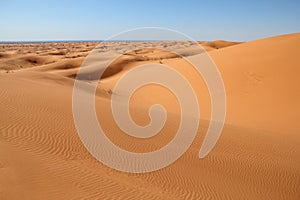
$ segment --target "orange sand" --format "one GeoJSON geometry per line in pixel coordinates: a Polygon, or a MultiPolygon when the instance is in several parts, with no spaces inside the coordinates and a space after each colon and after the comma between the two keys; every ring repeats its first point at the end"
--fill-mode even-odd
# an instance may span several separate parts
{"type": "Polygon", "coordinates": [[[97,115],[105,129],[109,131],[108,137],[116,144],[127,150],[139,152],[152,151],[166,144],[174,135],[180,119],[179,105],[172,94],[160,87],[151,85],[142,88],[135,93],[130,104],[132,115],[136,123],[143,125],[149,122],[147,110],[155,101],[162,103],[169,112],[168,119],[165,127],[160,134],[146,141],[131,138],[120,132],[112,118],[110,106],[110,90],[121,75],[130,69],[143,63],[154,62],[161,62],[177,69],[190,80],[197,92],[197,96],[200,100],[201,118],[198,134],[191,147],[182,157],[170,166],[155,172],[143,174],[131,174],[118,172],[105,166],[92,157],[83,146],[77,135],[72,116],[72,89],[77,70],[84,58],[97,44],[93,43],[60,43],[4,44],[0,45],[0,180],[0,199],[300,199],[300,122],[300,81],[299,77],[300,71],[300,34],[291,34],[238,44],[222,41],[206,42],[202,44],[219,68],[224,81],[227,97],[227,115],[224,130],[216,146],[208,156],[200,160],[198,155],[208,124],[210,113],[210,103],[206,86],[185,60],[158,50],[136,52],[122,57],[112,64],[99,85],[96,98],[97,115]]]}

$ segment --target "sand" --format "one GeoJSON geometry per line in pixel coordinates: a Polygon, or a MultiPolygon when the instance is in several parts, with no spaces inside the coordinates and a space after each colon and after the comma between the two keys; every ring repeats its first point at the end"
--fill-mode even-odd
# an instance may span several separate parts
{"type": "MultiPolygon", "coordinates": [[[[300,117],[300,90],[299,67],[300,33],[269,38],[243,43],[234,43],[223,41],[201,42],[219,68],[225,84],[227,99],[227,115],[223,132],[216,146],[210,154],[202,160],[197,156],[207,130],[210,113],[210,102],[208,92],[204,83],[187,62],[176,55],[155,49],[136,51],[121,57],[110,66],[98,87],[95,99],[98,119],[108,133],[107,135],[114,143],[127,150],[137,152],[146,152],[156,150],[168,143],[177,129],[180,118],[180,109],[174,95],[159,86],[150,85],[140,89],[134,95],[130,103],[132,117],[139,125],[146,125],[149,121],[147,110],[154,102],[161,102],[169,112],[166,124],[160,134],[146,141],[132,138],[120,132],[113,120],[110,106],[111,90],[122,74],[141,64],[152,62],[162,63],[173,67],[190,80],[200,101],[201,115],[200,125],[196,138],[187,152],[172,165],[154,172],[142,174],[134,174],[119,172],[104,165],[91,156],[80,141],[74,124],[72,112],[72,92],[74,80],[79,66],[87,55],[97,44],[92,42],[80,43],[42,43],[20,44],[0,44],[0,180],[0,199],[299,199],[300,195],[300,125],[298,121],[300,117]]],[[[186,54],[191,57],[195,52],[191,49],[186,54]]],[[[181,48],[179,42],[171,44],[181,48]]],[[[91,75],[95,68],[90,67],[91,75]]]]}

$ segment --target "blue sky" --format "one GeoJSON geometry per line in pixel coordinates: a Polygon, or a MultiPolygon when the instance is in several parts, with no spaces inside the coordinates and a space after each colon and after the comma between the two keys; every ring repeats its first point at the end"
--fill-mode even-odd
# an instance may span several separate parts
{"type": "Polygon", "coordinates": [[[105,39],[121,31],[139,27],[161,27],[178,30],[192,37],[197,40],[211,40],[220,39],[240,41],[246,41],[287,33],[300,32],[300,1],[276,0],[263,1],[256,0],[248,1],[238,0],[234,1],[198,0],[185,1],[173,0],[126,0],[94,1],[90,0],[82,1],[54,0],[50,1],[25,0],[21,1],[11,0],[0,0],[0,41],[29,40],[97,40],[105,39]]]}

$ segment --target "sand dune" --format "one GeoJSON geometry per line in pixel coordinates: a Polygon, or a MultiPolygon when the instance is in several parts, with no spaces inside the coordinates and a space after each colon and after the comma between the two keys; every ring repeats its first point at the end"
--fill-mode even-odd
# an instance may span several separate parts
{"type": "Polygon", "coordinates": [[[228,99],[230,112],[230,117],[227,118],[229,123],[243,126],[244,127],[250,127],[268,130],[281,133],[285,135],[298,134],[300,127],[296,120],[300,118],[300,108],[298,104],[300,97],[300,83],[297,77],[299,70],[299,61],[297,52],[299,51],[299,34],[294,34],[290,35],[286,35],[269,38],[222,49],[218,52],[211,52],[211,56],[220,68],[226,85],[230,85],[227,90],[228,99]],[[259,117],[257,116],[259,111],[259,117]]]}
{"type": "MultiPolygon", "coordinates": [[[[133,138],[123,134],[117,127],[112,117],[110,105],[111,95],[110,91],[122,74],[141,64],[153,62],[166,64],[176,69],[189,79],[195,90],[200,101],[201,113],[200,126],[196,138],[188,151],[178,160],[170,166],[155,172],[142,174],[134,174],[122,173],[105,166],[90,155],[79,140],[74,124],[72,112],[72,87],[78,68],[89,51],[95,47],[98,43],[45,43],[23,44],[0,44],[0,146],[0,199],[222,199],[299,199],[300,161],[299,123],[300,81],[298,77],[300,62],[298,55],[300,44],[300,34],[290,34],[240,44],[218,41],[203,44],[219,68],[225,83],[228,106],[226,123],[221,137],[213,151],[204,159],[198,159],[198,153],[208,126],[208,119],[210,115],[210,103],[207,89],[202,79],[188,63],[176,55],[155,48],[130,52],[112,63],[100,81],[96,97],[96,104],[98,119],[108,133],[107,136],[116,144],[129,151],[142,152],[152,151],[165,145],[174,135],[180,119],[180,111],[178,103],[173,94],[158,86],[150,85],[139,90],[133,95],[130,106],[133,118],[140,126],[149,123],[148,112],[149,106],[156,102],[162,103],[169,112],[166,124],[161,133],[147,141],[133,138]]],[[[162,43],[158,45],[173,45],[181,50],[183,44],[179,42],[172,44],[162,43]]],[[[193,49],[183,52],[188,56],[192,56],[196,53],[193,49]]],[[[92,65],[87,71],[92,74],[96,68],[92,65]]],[[[105,52],[109,47],[102,47],[97,50],[105,52]]],[[[153,44],[145,44],[148,48],[153,44]]],[[[122,49],[122,42],[118,47],[122,49]]]]}
{"type": "Polygon", "coordinates": [[[214,49],[218,49],[231,46],[243,43],[241,42],[235,42],[220,40],[217,40],[209,42],[204,42],[200,43],[201,45],[213,48],[214,49]]]}

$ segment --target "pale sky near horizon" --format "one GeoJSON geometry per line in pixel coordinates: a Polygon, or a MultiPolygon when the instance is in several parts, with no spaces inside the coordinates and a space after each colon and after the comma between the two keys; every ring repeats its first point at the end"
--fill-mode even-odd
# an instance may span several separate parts
{"type": "Polygon", "coordinates": [[[27,0],[29,1],[7,0],[2,0],[0,3],[0,22],[1,26],[0,35],[0,41],[23,41],[46,40],[102,40],[123,31],[139,27],[160,27],[172,29],[182,32],[197,40],[213,40],[220,39],[238,41],[246,41],[288,33],[300,32],[300,1],[293,0],[289,1],[279,0],[261,1],[257,0],[247,1],[238,0],[232,1],[219,1],[213,0],[209,1],[195,0],[188,1],[170,0],[153,0],[151,1],[139,0],[92,1],[94,0],[79,1],[57,0],[47,1],[27,0]]]}

